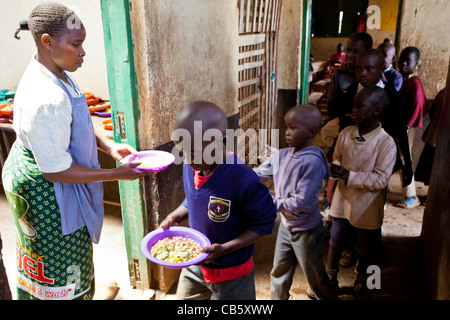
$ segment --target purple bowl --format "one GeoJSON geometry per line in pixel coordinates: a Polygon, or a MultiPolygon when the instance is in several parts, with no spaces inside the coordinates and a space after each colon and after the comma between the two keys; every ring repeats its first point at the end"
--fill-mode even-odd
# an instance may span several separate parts
{"type": "Polygon", "coordinates": [[[100,111],[96,111],[93,113],[101,117],[111,117],[111,112],[104,112],[100,111]]]}
{"type": "Polygon", "coordinates": [[[157,150],[149,150],[145,151],[141,151],[136,154],[138,155],[129,155],[123,159],[123,163],[129,162],[138,161],[145,158],[154,158],[154,164],[150,166],[144,167],[136,167],[134,168],[140,171],[149,171],[156,172],[161,171],[165,169],[174,162],[175,156],[168,152],[157,150]]]}
{"type": "Polygon", "coordinates": [[[177,263],[165,262],[154,257],[150,252],[150,250],[155,243],[159,240],[169,237],[179,236],[191,239],[199,243],[202,248],[210,246],[211,244],[209,240],[205,235],[198,231],[191,228],[177,226],[173,226],[165,229],[159,228],[151,232],[145,236],[141,242],[141,250],[148,260],[168,268],[181,268],[197,264],[204,260],[209,254],[207,253],[203,253],[199,256],[191,260],[185,262],[177,263]]]}

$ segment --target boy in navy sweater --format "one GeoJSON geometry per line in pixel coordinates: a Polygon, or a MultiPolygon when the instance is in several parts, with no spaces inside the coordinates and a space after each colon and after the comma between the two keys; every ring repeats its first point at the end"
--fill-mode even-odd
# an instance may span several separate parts
{"type": "Polygon", "coordinates": [[[177,290],[177,299],[206,299],[251,300],[256,299],[252,257],[254,249],[254,242],[264,235],[271,234],[276,217],[276,210],[268,188],[260,182],[258,176],[234,154],[226,149],[224,144],[227,124],[227,118],[222,109],[213,103],[205,101],[197,101],[188,105],[177,117],[174,127],[174,142],[183,152],[186,160],[183,166],[183,180],[186,197],[182,204],[161,223],[161,227],[166,228],[188,218],[190,226],[206,235],[213,245],[202,250],[209,253],[207,260],[200,266],[192,266],[182,269],[177,290]],[[206,133],[212,133],[214,139],[203,139],[206,133]]]}

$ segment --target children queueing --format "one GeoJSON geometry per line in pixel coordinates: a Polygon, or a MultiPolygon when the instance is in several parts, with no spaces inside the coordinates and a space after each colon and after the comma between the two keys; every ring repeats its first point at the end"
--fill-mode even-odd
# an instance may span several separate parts
{"type": "Polygon", "coordinates": [[[284,119],[286,127],[285,139],[289,147],[280,150],[266,162],[253,170],[261,177],[273,177],[275,193],[274,203],[281,216],[281,222],[279,226],[271,275],[271,299],[278,299],[287,300],[297,264],[300,264],[312,291],[308,293],[308,297],[322,299],[338,299],[337,293],[333,289],[327,276],[322,258],[323,226],[318,200],[324,178],[330,173],[325,155],[321,149],[312,145],[313,138],[319,132],[322,122],[321,113],[316,107],[309,105],[301,105],[290,109],[284,119]]]}
{"type": "Polygon", "coordinates": [[[383,129],[393,138],[397,146],[397,155],[393,172],[401,169],[401,178],[403,187],[407,186],[411,183],[413,176],[412,163],[407,132],[407,127],[405,115],[405,100],[402,94],[395,89],[395,84],[392,80],[382,81],[382,76],[384,68],[384,57],[381,51],[374,49],[369,49],[361,54],[358,58],[356,64],[356,72],[357,78],[360,83],[360,89],[375,85],[385,89],[388,95],[389,102],[380,117],[379,121],[382,125],[383,129]]]}
{"type": "Polygon", "coordinates": [[[221,108],[213,103],[205,101],[197,101],[188,105],[178,116],[175,122],[173,139],[178,148],[182,150],[186,159],[183,165],[183,181],[185,193],[185,199],[179,207],[167,216],[160,226],[166,228],[177,224],[188,217],[190,227],[203,233],[208,237],[213,245],[202,249],[210,254],[202,266],[195,265],[182,269],[177,288],[177,299],[186,300],[196,299],[231,300],[252,300],[256,299],[252,257],[254,249],[254,242],[263,235],[271,234],[276,217],[276,211],[272,198],[267,187],[261,183],[257,175],[233,153],[228,151],[224,143],[227,125],[227,117],[221,108]],[[212,142],[201,139],[206,131],[216,133],[212,142]],[[185,132],[188,136],[176,134],[185,132]]]}
{"type": "Polygon", "coordinates": [[[356,125],[348,127],[341,131],[337,141],[331,166],[331,177],[339,179],[333,198],[329,214],[333,217],[331,232],[330,245],[327,262],[327,272],[334,286],[338,288],[338,265],[342,250],[346,244],[347,240],[356,236],[356,250],[359,261],[356,268],[356,279],[354,285],[354,294],[357,298],[370,296],[370,290],[366,287],[367,273],[367,268],[375,263],[375,255],[381,244],[381,227],[383,220],[386,188],[394,166],[396,155],[396,148],[394,140],[381,126],[379,119],[383,110],[388,104],[388,96],[385,90],[376,86],[371,86],[363,89],[355,96],[352,118],[356,125]]]}
{"type": "Polygon", "coordinates": [[[329,120],[338,119],[334,121],[339,121],[339,128],[341,130],[347,126],[353,124],[349,116],[352,108],[354,95],[356,95],[358,83],[355,72],[355,65],[358,55],[366,50],[371,49],[373,45],[372,37],[367,32],[357,32],[350,35],[350,36],[347,42],[346,53],[346,63],[337,69],[332,76],[328,92],[328,98],[327,111],[329,120]]]}
{"type": "MultiPolygon", "coordinates": [[[[403,77],[403,84],[400,92],[404,95],[406,102],[406,118],[408,127],[410,128],[408,133],[410,141],[410,148],[413,148],[414,135],[417,128],[423,128],[422,118],[429,112],[429,106],[420,79],[414,72],[414,70],[418,64],[420,53],[419,49],[415,47],[406,47],[401,53],[398,68],[403,77]]],[[[412,179],[411,183],[402,189],[402,192],[405,197],[405,199],[395,204],[399,207],[404,208],[413,208],[419,205],[420,202],[416,194],[415,183],[414,179],[412,179]]]]}

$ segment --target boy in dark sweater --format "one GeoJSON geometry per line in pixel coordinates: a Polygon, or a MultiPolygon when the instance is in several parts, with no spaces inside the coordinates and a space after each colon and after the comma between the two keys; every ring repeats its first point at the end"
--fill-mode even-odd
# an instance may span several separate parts
{"type": "Polygon", "coordinates": [[[210,255],[201,266],[191,266],[183,269],[180,276],[177,292],[177,299],[251,300],[256,299],[252,257],[254,249],[254,242],[264,235],[271,234],[276,217],[276,209],[267,187],[260,182],[258,176],[233,153],[228,151],[224,145],[227,122],[226,116],[222,109],[213,103],[205,101],[197,101],[188,105],[177,117],[174,127],[174,142],[183,152],[186,158],[183,168],[183,180],[186,197],[182,204],[161,223],[161,227],[166,228],[177,224],[188,217],[190,227],[199,231],[206,235],[213,245],[202,249],[210,255]],[[203,139],[205,133],[212,134],[214,139],[203,139]]]}
{"type": "Polygon", "coordinates": [[[360,89],[364,87],[376,86],[383,87],[388,94],[389,101],[388,105],[384,109],[379,120],[386,132],[393,138],[396,143],[397,149],[397,155],[394,169],[394,173],[398,170],[402,170],[401,178],[404,188],[411,183],[413,176],[412,163],[407,133],[407,126],[405,116],[406,109],[404,97],[395,89],[395,84],[391,81],[382,81],[383,66],[384,60],[383,54],[379,51],[374,49],[370,49],[363,53],[359,56],[356,65],[356,72],[357,78],[360,83],[360,89]]]}
{"type": "Polygon", "coordinates": [[[396,58],[396,50],[394,45],[390,43],[384,42],[378,46],[377,50],[379,50],[383,55],[385,59],[384,68],[384,75],[388,83],[392,84],[396,91],[400,91],[403,81],[402,75],[393,67],[393,63],[395,62],[396,58]]]}
{"type": "Polygon", "coordinates": [[[355,64],[358,57],[362,52],[372,48],[373,44],[372,36],[365,32],[355,32],[348,38],[346,49],[346,63],[334,71],[328,91],[328,98],[327,109],[329,121],[337,118],[339,121],[339,132],[347,126],[354,124],[349,116],[350,115],[353,103],[353,99],[357,91],[358,83],[355,72],[355,64]]]}

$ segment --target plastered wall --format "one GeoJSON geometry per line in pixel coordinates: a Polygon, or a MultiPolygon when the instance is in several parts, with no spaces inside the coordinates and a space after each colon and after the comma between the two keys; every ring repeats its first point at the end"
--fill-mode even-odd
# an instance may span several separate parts
{"type": "Polygon", "coordinates": [[[169,141],[173,124],[178,112],[190,102],[197,100],[209,100],[221,106],[229,117],[237,113],[237,88],[238,18],[237,1],[205,0],[190,0],[178,1],[152,0],[150,1],[132,1],[131,16],[138,82],[140,113],[139,129],[141,148],[154,148],[169,141]]]}
{"type": "Polygon", "coordinates": [[[447,67],[450,56],[450,2],[447,0],[403,0],[403,6],[399,38],[399,51],[408,46],[417,46],[421,52],[421,57],[417,71],[421,79],[427,98],[433,99],[439,90],[445,87],[447,67]]]}
{"type": "Polygon", "coordinates": [[[302,10],[302,1],[298,0],[283,0],[282,5],[280,23],[278,35],[277,62],[277,86],[281,89],[293,89],[295,90],[299,88],[298,79],[299,79],[300,61],[299,51],[300,47],[302,10]]]}

